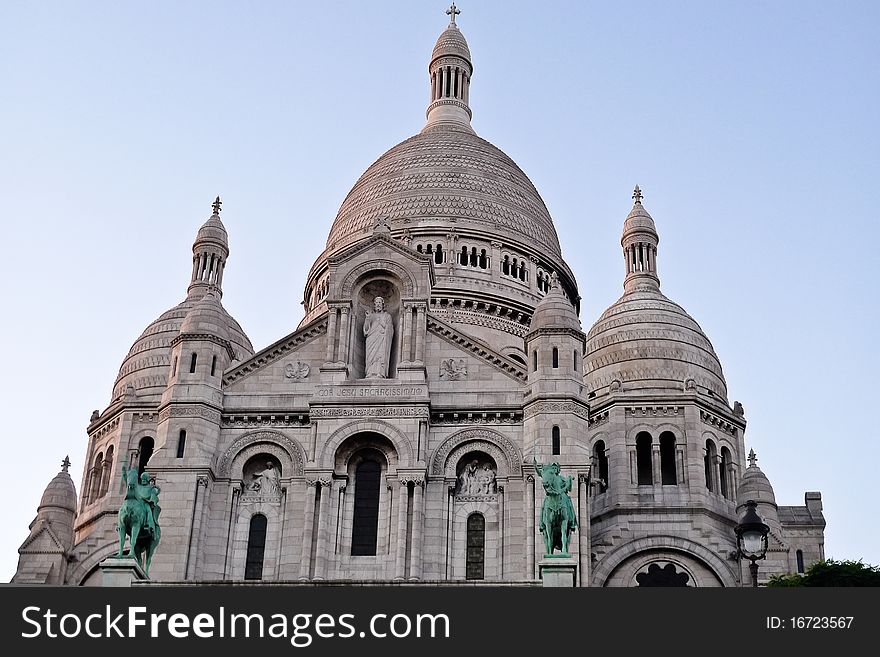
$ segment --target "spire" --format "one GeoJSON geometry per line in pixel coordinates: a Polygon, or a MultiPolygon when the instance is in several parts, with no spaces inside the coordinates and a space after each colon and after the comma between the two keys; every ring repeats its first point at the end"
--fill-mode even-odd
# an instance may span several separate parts
{"type": "Polygon", "coordinates": [[[633,207],[625,221],[621,240],[626,266],[626,275],[624,283],[625,292],[659,290],[659,281],[656,260],[659,237],[653,220],[642,204],[643,193],[637,184],[632,195],[633,207]]]}
{"type": "Polygon", "coordinates": [[[188,289],[189,296],[202,296],[206,291],[214,290],[218,295],[222,295],[222,279],[226,261],[229,255],[228,236],[220,217],[222,201],[218,195],[211,206],[212,214],[200,228],[193,245],[193,266],[190,285],[188,289]]]}
{"type": "Polygon", "coordinates": [[[470,82],[473,71],[469,47],[456,22],[456,16],[462,12],[453,3],[445,13],[450,16],[450,22],[436,42],[429,65],[429,76],[431,88],[430,103],[428,107],[426,129],[438,125],[453,127],[473,131],[470,126],[471,112],[469,105],[469,96],[470,82]]]}

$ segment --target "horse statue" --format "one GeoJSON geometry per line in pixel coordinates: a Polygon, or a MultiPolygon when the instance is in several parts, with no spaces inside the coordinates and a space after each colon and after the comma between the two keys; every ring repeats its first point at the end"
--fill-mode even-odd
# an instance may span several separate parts
{"type": "Polygon", "coordinates": [[[533,457],[533,464],[538,475],[542,480],[543,487],[546,493],[541,510],[540,530],[544,538],[546,555],[550,557],[555,549],[559,549],[563,556],[569,556],[569,541],[571,532],[577,528],[577,520],[571,500],[568,494],[572,489],[573,476],[564,477],[560,475],[560,466],[558,462],[553,462],[542,466],[533,457]]]}
{"type": "Polygon", "coordinates": [[[138,476],[137,468],[128,468],[123,463],[120,492],[125,492],[125,498],[118,512],[117,530],[119,537],[119,549],[117,559],[125,556],[124,548],[126,536],[129,537],[130,545],[129,556],[133,557],[148,576],[152,557],[161,537],[161,531],[157,521],[161,510],[158,503],[159,488],[151,483],[149,474],[145,472],[138,476]]]}

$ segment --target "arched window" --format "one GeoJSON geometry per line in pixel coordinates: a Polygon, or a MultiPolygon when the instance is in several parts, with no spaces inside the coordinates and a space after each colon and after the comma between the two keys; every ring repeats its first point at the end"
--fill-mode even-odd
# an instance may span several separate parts
{"type": "Polygon", "coordinates": [[[377,545],[381,465],[376,460],[364,460],[357,467],[355,473],[354,514],[352,532],[352,545],[351,554],[355,556],[375,556],[377,551],[377,545]]]}
{"type": "Polygon", "coordinates": [[[110,480],[112,476],[114,456],[114,448],[111,444],[107,450],[106,456],[103,462],[103,466],[102,479],[100,493],[101,497],[105,496],[108,492],[110,480]]]}
{"type": "Polygon", "coordinates": [[[438,243],[436,246],[434,253],[434,260],[435,264],[443,264],[443,254],[442,245],[438,243]]]}
{"type": "Polygon", "coordinates": [[[467,517],[466,552],[466,579],[471,580],[484,580],[485,547],[485,517],[480,513],[476,512],[467,517]]]}
{"type": "Polygon", "coordinates": [[[488,258],[486,250],[482,249],[480,252],[479,259],[478,258],[479,267],[484,270],[488,268],[488,258]]]}
{"type": "Polygon", "coordinates": [[[423,245],[419,244],[416,247],[417,252],[422,253],[423,251],[423,245]]]}
{"type": "Polygon", "coordinates": [[[89,496],[90,502],[95,501],[100,496],[100,492],[103,474],[103,452],[99,452],[95,458],[92,470],[92,475],[89,488],[89,496]]]}
{"type": "Polygon", "coordinates": [[[561,439],[560,430],[558,426],[553,426],[552,431],[552,454],[557,455],[561,454],[561,439]]]}
{"type": "Polygon", "coordinates": [[[597,474],[599,481],[599,489],[600,493],[604,493],[608,489],[609,481],[609,477],[608,458],[606,452],[605,442],[599,439],[594,446],[594,457],[596,461],[597,474]]]}
{"type": "Polygon", "coordinates": [[[509,256],[505,255],[502,261],[501,266],[502,273],[505,275],[510,275],[510,263],[509,256]]]}
{"type": "Polygon", "coordinates": [[[719,465],[720,485],[722,497],[729,499],[731,498],[730,491],[731,485],[729,473],[729,466],[731,462],[731,455],[729,449],[726,447],[722,447],[721,452],[721,457],[719,465]]]}
{"type": "Polygon", "coordinates": [[[661,481],[663,485],[677,485],[676,455],[676,439],[674,434],[670,432],[665,432],[660,435],[660,455],[661,481]]]}
{"type": "Polygon", "coordinates": [[[706,487],[710,492],[714,492],[714,481],[713,470],[717,452],[714,442],[711,439],[706,441],[706,446],[704,459],[705,479],[706,487]]]}
{"type": "Polygon", "coordinates": [[[212,358],[210,375],[213,376],[211,377],[215,376],[217,360],[217,356],[213,354],[212,358]]]}
{"type": "Polygon", "coordinates": [[[641,432],[636,436],[637,476],[637,481],[638,485],[653,485],[652,452],[652,438],[650,434],[646,432],[641,432]]]}
{"type": "Polygon", "coordinates": [[[138,456],[138,474],[140,475],[144,470],[154,450],[154,440],[150,437],[144,437],[139,441],[138,456]]]}
{"type": "Polygon", "coordinates": [[[468,262],[468,251],[466,246],[462,246],[461,251],[459,258],[459,263],[463,266],[467,266],[468,262]]]}
{"type": "Polygon", "coordinates": [[[552,352],[552,368],[556,370],[559,366],[559,353],[557,347],[553,347],[552,352]]]}
{"type": "Polygon", "coordinates": [[[196,369],[197,359],[197,355],[194,351],[191,355],[190,372],[191,373],[195,373],[196,369]]]}
{"type": "Polygon", "coordinates": [[[537,371],[538,367],[538,354],[537,350],[533,350],[533,371],[537,371]]]}
{"type": "Polygon", "coordinates": [[[184,457],[186,444],[186,430],[180,429],[179,436],[177,446],[176,458],[180,459],[184,457]]]}
{"type": "Polygon", "coordinates": [[[579,367],[579,355],[577,350],[574,350],[573,355],[573,370],[578,373],[579,367]]]}
{"type": "Polygon", "coordinates": [[[178,360],[178,356],[175,356],[173,360],[171,376],[173,377],[176,376],[178,360]]]}
{"type": "Polygon", "coordinates": [[[265,515],[261,514],[255,514],[250,521],[246,558],[244,579],[249,580],[258,580],[262,579],[262,575],[266,541],[267,519],[265,515]]]}
{"type": "Polygon", "coordinates": [[[805,571],[803,551],[799,549],[796,552],[797,568],[797,572],[802,575],[805,571]]]}

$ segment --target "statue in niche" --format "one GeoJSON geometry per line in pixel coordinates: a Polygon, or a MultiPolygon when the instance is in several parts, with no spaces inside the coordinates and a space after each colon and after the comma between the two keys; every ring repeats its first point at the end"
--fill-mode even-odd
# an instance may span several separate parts
{"type": "Polygon", "coordinates": [[[374,300],[374,311],[366,310],[363,331],[365,338],[365,378],[388,378],[391,348],[394,331],[393,318],[385,309],[384,297],[378,296],[374,300]]]}
{"type": "Polygon", "coordinates": [[[480,492],[488,496],[497,492],[495,471],[491,467],[489,463],[485,463],[482,470],[480,471],[478,480],[480,485],[480,492]]]}
{"type": "Polygon", "coordinates": [[[276,495],[280,492],[279,474],[273,463],[268,461],[264,470],[254,473],[254,478],[249,486],[249,490],[265,496],[276,495]]]}
{"type": "Polygon", "coordinates": [[[473,459],[464,468],[458,478],[458,487],[457,494],[465,496],[482,495],[490,495],[497,492],[496,479],[496,474],[494,469],[489,463],[485,463],[480,469],[478,459],[473,459]]]}

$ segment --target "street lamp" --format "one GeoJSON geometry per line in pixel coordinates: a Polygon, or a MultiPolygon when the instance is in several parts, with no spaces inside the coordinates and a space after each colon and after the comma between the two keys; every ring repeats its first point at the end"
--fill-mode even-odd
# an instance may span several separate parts
{"type": "Polygon", "coordinates": [[[757,512],[757,503],[753,500],[748,500],[746,504],[746,510],[740,522],[735,528],[737,539],[738,552],[741,558],[747,558],[750,562],[750,571],[754,588],[758,586],[757,576],[758,572],[757,561],[766,558],[768,543],[769,526],[765,524],[757,512]]]}

